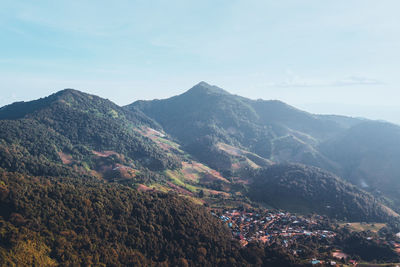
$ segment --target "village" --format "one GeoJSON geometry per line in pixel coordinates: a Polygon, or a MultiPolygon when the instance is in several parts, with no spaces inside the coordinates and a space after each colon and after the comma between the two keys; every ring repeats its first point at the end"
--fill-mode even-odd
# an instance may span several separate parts
{"type": "MultiPolygon", "coordinates": [[[[213,209],[212,214],[217,217],[226,224],[231,230],[233,238],[238,239],[241,245],[244,246],[251,242],[261,242],[267,246],[277,244],[284,247],[289,248],[297,242],[300,237],[309,237],[315,240],[326,241],[332,240],[336,237],[336,233],[330,229],[325,217],[317,215],[300,216],[287,212],[276,210],[270,210],[266,209],[262,210],[244,209],[213,209]]],[[[349,265],[357,265],[357,261],[352,259],[346,254],[339,250],[335,249],[332,253],[332,257],[337,260],[346,259],[349,265]]],[[[394,241],[389,242],[385,242],[393,247],[396,252],[400,254],[400,244],[394,241]]],[[[319,265],[325,263],[321,260],[315,259],[308,261],[313,265],[319,265]]],[[[328,266],[340,266],[337,261],[330,260],[325,262],[328,266]]],[[[400,241],[400,232],[396,236],[397,240],[400,241]]],[[[296,254],[296,250],[291,250],[293,254],[296,254]]]]}
{"type": "Polygon", "coordinates": [[[302,217],[286,212],[272,210],[254,211],[233,209],[233,210],[214,211],[213,214],[219,217],[222,221],[226,222],[229,228],[231,228],[233,237],[239,240],[242,246],[246,246],[250,242],[255,241],[259,241],[267,245],[273,245],[278,239],[283,241],[283,245],[287,247],[292,243],[294,243],[299,236],[311,236],[320,239],[329,239],[334,238],[336,234],[329,230],[324,229],[323,218],[322,216],[317,216],[321,218],[309,217],[302,217]]]}

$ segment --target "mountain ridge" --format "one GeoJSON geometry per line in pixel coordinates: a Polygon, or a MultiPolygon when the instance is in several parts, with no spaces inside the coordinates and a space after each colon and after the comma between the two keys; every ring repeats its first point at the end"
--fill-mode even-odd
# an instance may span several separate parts
{"type": "Polygon", "coordinates": [[[190,90],[182,94],[162,100],[152,101],[138,101],[124,107],[128,109],[138,109],[161,124],[164,130],[181,143],[184,149],[188,151],[201,161],[220,171],[230,173],[236,159],[228,156],[218,149],[218,143],[222,143],[246,150],[273,162],[284,163],[294,162],[322,168],[332,172],[359,186],[362,175],[368,176],[367,182],[376,186],[363,188],[379,197],[388,197],[393,200],[391,207],[399,211],[400,195],[392,192],[394,188],[378,186],[379,181],[384,181],[386,176],[391,176],[390,181],[396,184],[395,188],[400,187],[400,171],[393,167],[386,168],[382,158],[388,159],[388,166],[396,165],[390,158],[391,150],[396,149],[400,150],[400,135],[395,134],[396,138],[389,138],[393,130],[381,134],[379,141],[371,135],[370,138],[362,138],[370,131],[377,131],[381,128],[382,122],[336,115],[321,115],[308,113],[276,100],[254,100],[230,94],[207,94],[206,90],[191,97],[190,90]],[[369,139],[375,140],[382,151],[370,150],[369,154],[354,153],[363,147],[369,147],[369,139]],[[355,146],[352,153],[346,148],[351,147],[347,140],[340,137],[344,135],[354,135],[354,140],[361,140],[357,149],[355,146]],[[336,147],[341,148],[343,159],[347,155],[355,155],[353,160],[346,162],[331,152],[336,147]],[[356,132],[358,125],[370,124],[370,130],[356,132]],[[354,162],[353,169],[361,171],[348,172],[350,162],[354,162]],[[217,158],[223,159],[224,164],[218,164],[217,158]],[[389,145],[385,144],[385,137],[391,140],[389,145]],[[373,177],[377,177],[376,183],[371,182],[373,177]],[[377,158],[379,153],[383,157],[377,158]]]}
{"type": "MultiPolygon", "coordinates": [[[[160,123],[166,131],[176,138],[191,151],[191,147],[199,142],[206,145],[218,141],[247,149],[269,160],[273,160],[273,139],[287,135],[294,135],[302,140],[298,145],[302,146],[303,142],[314,142],[315,137],[307,135],[314,135],[320,128],[325,128],[324,137],[330,135],[330,129],[334,128],[336,132],[343,129],[338,123],[331,120],[321,120],[315,115],[299,110],[280,101],[253,100],[230,94],[208,94],[203,91],[194,97],[190,94],[191,89],[183,94],[162,100],[150,101],[138,101],[124,107],[129,110],[135,108],[140,109],[147,115],[160,123]],[[299,133],[306,127],[306,135],[299,133]],[[291,128],[286,127],[289,123],[291,128]]],[[[327,168],[330,163],[326,162],[322,155],[315,154],[304,147],[304,153],[310,154],[301,163],[306,163],[321,161],[320,167],[327,168]]],[[[299,156],[293,155],[293,159],[299,156]]]]}
{"type": "Polygon", "coordinates": [[[12,171],[25,169],[33,175],[40,175],[40,169],[44,171],[49,164],[55,168],[70,168],[72,174],[74,167],[82,170],[91,168],[81,163],[87,161],[94,169],[99,159],[95,159],[94,151],[111,151],[115,154],[123,155],[127,158],[120,157],[119,162],[134,166],[132,160],[136,162],[137,167],[146,166],[150,168],[161,169],[170,164],[179,166],[175,159],[169,156],[145,137],[135,130],[138,126],[145,125],[158,129],[159,125],[139,111],[127,111],[108,100],[75,90],[67,89],[38,100],[13,104],[0,109],[1,124],[0,135],[0,143],[2,143],[2,162],[10,162],[2,166],[12,171]],[[33,162],[44,162],[39,164],[40,168],[34,171],[35,167],[31,164],[28,171],[27,162],[23,165],[19,164],[18,158],[26,160],[29,156],[33,162]],[[13,147],[19,153],[9,153],[7,146],[13,147]],[[70,164],[62,164],[62,157],[69,160],[70,164]],[[19,116],[13,116],[14,109],[19,109],[19,116]],[[28,155],[25,157],[17,155],[22,153],[28,155]],[[38,147],[39,143],[44,145],[38,147]],[[21,134],[25,132],[30,134],[21,134]]]}
{"type": "MultiPolygon", "coordinates": [[[[328,121],[335,121],[328,127],[334,127],[343,134],[366,121],[355,121],[351,118],[336,116],[328,116],[311,114],[292,107],[280,101],[252,100],[231,94],[221,88],[201,82],[182,94],[165,100],[135,102],[132,106],[120,107],[108,100],[72,89],[64,89],[45,98],[28,102],[21,102],[1,108],[0,114],[3,118],[17,107],[27,106],[23,117],[13,121],[1,120],[0,122],[9,132],[35,127],[44,138],[41,142],[47,154],[35,154],[35,147],[25,140],[29,137],[20,135],[21,140],[17,146],[11,148],[17,151],[12,158],[7,152],[7,144],[16,143],[4,132],[0,134],[1,147],[0,154],[8,165],[1,166],[12,171],[19,170],[24,167],[15,165],[18,158],[29,159],[33,162],[40,162],[39,157],[45,156],[47,164],[56,163],[61,173],[70,173],[67,169],[83,159],[90,161],[89,167],[79,166],[79,174],[84,173],[83,169],[100,170],[112,162],[111,169],[130,168],[130,172],[134,173],[144,166],[153,168],[157,171],[171,168],[181,169],[180,151],[174,159],[174,150],[164,151],[150,141],[144,141],[147,137],[133,124],[146,125],[151,128],[164,130],[182,144],[182,148],[225,176],[246,175],[248,168],[266,168],[274,163],[287,163],[296,162],[324,168],[337,174],[349,175],[342,171],[337,161],[329,152],[329,142],[313,132],[328,121]],[[145,153],[151,154],[142,154],[143,148],[134,148],[138,152],[134,154],[119,146],[126,143],[124,138],[109,144],[110,137],[123,134],[128,128],[133,131],[129,134],[134,142],[145,142],[145,153]],[[90,127],[96,126],[99,134],[107,132],[99,123],[118,131],[105,135],[93,143],[94,136],[90,127]],[[82,144],[91,147],[80,152],[73,147],[82,144]],[[57,140],[56,150],[49,147],[46,143],[54,144],[46,138],[57,140]],[[152,103],[161,104],[162,111],[152,110],[152,103]],[[164,163],[149,163],[147,158],[149,156],[164,163]],[[76,121],[94,122],[79,126],[76,121]],[[169,125],[169,118],[175,119],[175,124],[169,125]],[[22,157],[22,153],[31,153],[30,157],[22,157]],[[121,159],[121,155],[137,161],[121,159]],[[270,148],[262,150],[268,141],[270,148]],[[65,128],[66,123],[73,123],[71,127],[65,128]],[[171,107],[176,108],[172,113],[168,111],[171,107]],[[319,116],[323,116],[325,120],[319,120],[319,116]],[[162,114],[161,121],[157,114],[162,114]]],[[[175,172],[169,177],[174,181],[174,175],[182,175],[175,172]]],[[[39,175],[37,171],[31,174],[39,175]]]]}
{"type": "MultiPolygon", "coordinates": [[[[376,146],[368,146],[362,156],[373,157],[376,149],[382,146],[381,140],[363,134],[362,122],[336,116],[322,117],[299,110],[279,101],[255,101],[230,94],[222,89],[202,82],[183,94],[164,100],[135,102],[133,106],[121,107],[106,99],[71,89],[62,90],[43,99],[13,104],[0,109],[0,208],[0,263],[12,265],[100,265],[211,266],[295,266],[298,262],[321,254],[319,249],[329,244],[346,248],[344,241],[349,234],[334,225],[337,219],[386,223],[385,231],[399,228],[398,214],[385,206],[389,202],[382,197],[378,198],[322,169],[291,163],[297,161],[341,172],[346,165],[331,155],[331,148],[338,147],[339,160],[346,153],[357,164],[360,159],[360,154],[347,152],[349,139],[356,149],[365,145],[365,141],[376,140],[376,146]],[[286,213],[286,217],[307,216],[316,222],[318,226],[333,232],[330,238],[337,234],[337,240],[311,240],[305,235],[284,249],[279,236],[279,230],[286,234],[287,225],[280,225],[273,246],[264,246],[251,240],[241,240],[242,247],[231,236],[241,239],[239,230],[226,223],[227,217],[216,214],[241,213],[257,218],[259,212],[271,207],[276,208],[270,211],[280,217],[283,211],[278,209],[292,210],[299,214],[286,213]],[[294,258],[293,249],[299,249],[297,245],[309,252],[294,258]]],[[[371,248],[379,248],[394,261],[397,257],[392,249],[373,240],[369,242],[371,248]]],[[[352,242],[362,247],[366,239],[362,237],[352,242]]],[[[397,142],[396,132],[386,145],[397,142]]],[[[313,221],[302,220],[314,230],[313,221]]],[[[355,255],[363,255],[356,249],[355,255]]]]}

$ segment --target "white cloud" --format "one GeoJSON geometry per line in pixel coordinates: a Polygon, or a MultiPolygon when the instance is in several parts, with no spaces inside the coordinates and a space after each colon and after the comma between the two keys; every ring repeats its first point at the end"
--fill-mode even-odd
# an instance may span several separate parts
{"type": "Polygon", "coordinates": [[[341,80],[336,81],[331,84],[334,86],[343,86],[362,85],[380,85],[384,84],[383,82],[376,79],[366,77],[354,76],[349,76],[351,77],[347,77],[341,80]]]}
{"type": "Polygon", "coordinates": [[[279,81],[269,82],[265,84],[268,87],[282,87],[286,88],[289,87],[339,87],[358,86],[362,85],[369,86],[381,85],[386,84],[378,79],[368,77],[360,76],[350,76],[339,79],[333,80],[327,80],[304,78],[298,75],[291,71],[287,71],[287,77],[284,81],[279,81]]]}

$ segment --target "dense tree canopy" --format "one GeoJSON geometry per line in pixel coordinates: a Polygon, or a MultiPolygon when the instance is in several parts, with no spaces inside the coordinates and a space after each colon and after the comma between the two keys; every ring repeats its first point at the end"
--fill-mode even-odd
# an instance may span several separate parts
{"type": "Polygon", "coordinates": [[[135,167],[158,171],[168,168],[173,169],[181,166],[175,156],[169,155],[150,140],[137,132],[135,127],[146,125],[158,128],[157,124],[138,111],[134,112],[126,111],[109,101],[73,90],[65,90],[46,98],[30,102],[13,104],[0,109],[0,136],[0,161],[1,167],[11,170],[36,175],[70,175],[75,172],[80,174],[94,165],[93,158],[93,151],[109,151],[122,155],[127,159],[122,162],[135,167]],[[60,152],[69,157],[67,164],[63,164],[60,152]]]}
{"type": "Polygon", "coordinates": [[[223,226],[220,221],[202,207],[174,195],[157,193],[139,193],[133,189],[117,184],[103,184],[96,181],[85,181],[65,178],[51,179],[32,177],[0,170],[0,252],[2,264],[20,262],[19,256],[30,251],[33,253],[27,261],[50,265],[57,263],[64,265],[85,265],[89,264],[113,266],[135,264],[165,263],[174,266],[185,263],[201,266],[220,264],[229,264],[229,258],[238,263],[246,264],[240,253],[240,246],[231,239],[229,230],[223,226]]]}
{"type": "Polygon", "coordinates": [[[383,205],[370,194],[344,181],[332,174],[317,168],[298,164],[285,164],[281,165],[275,165],[263,170],[256,171],[253,178],[254,182],[250,187],[249,194],[254,200],[261,201],[273,206],[300,212],[314,212],[329,215],[334,218],[353,221],[370,221],[375,222],[384,221],[388,221],[398,216],[398,215],[383,205]]]}

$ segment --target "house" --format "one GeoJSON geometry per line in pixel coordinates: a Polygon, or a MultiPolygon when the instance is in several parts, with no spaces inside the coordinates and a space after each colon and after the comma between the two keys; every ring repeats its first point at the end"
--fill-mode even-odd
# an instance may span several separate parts
{"type": "Polygon", "coordinates": [[[355,260],[350,260],[349,263],[353,265],[357,265],[357,261],[355,260]]]}
{"type": "Polygon", "coordinates": [[[313,259],[311,262],[312,265],[316,265],[321,263],[321,261],[319,260],[313,259]]]}

